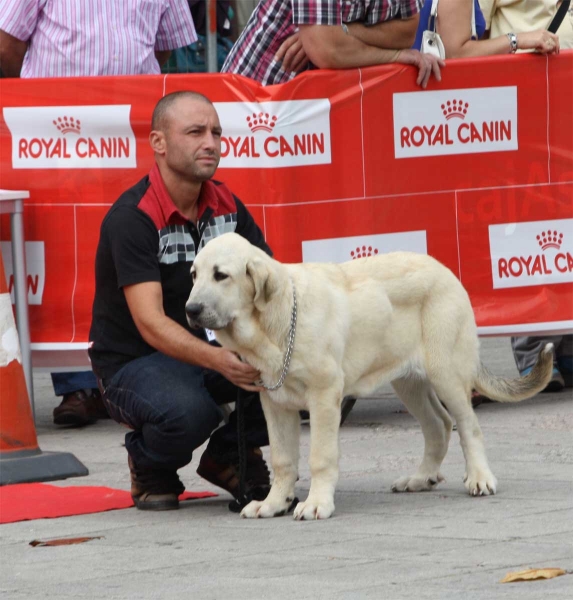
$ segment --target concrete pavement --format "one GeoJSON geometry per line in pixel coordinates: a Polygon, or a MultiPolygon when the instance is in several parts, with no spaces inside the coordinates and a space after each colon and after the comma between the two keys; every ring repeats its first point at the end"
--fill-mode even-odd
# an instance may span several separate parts
{"type": "MultiPolygon", "coordinates": [[[[417,422],[408,414],[389,388],[382,389],[379,399],[360,399],[341,430],[341,470],[334,517],[324,522],[294,522],[290,516],[268,520],[243,520],[226,509],[230,496],[222,491],[217,498],[182,503],[181,510],[156,514],[129,509],[80,516],[22,522],[0,526],[1,598],[6,599],[153,599],[192,598],[201,600],[364,599],[529,599],[573,597],[573,573],[552,580],[502,584],[498,583],[508,572],[537,567],[559,567],[573,572],[573,421],[571,388],[556,394],[543,394],[517,405],[483,404],[476,410],[485,438],[490,464],[499,481],[498,495],[488,498],[469,498],[463,486],[464,461],[456,432],[442,470],[447,479],[433,493],[393,494],[389,488],[396,477],[413,471],[421,458],[424,442],[417,422]],[[81,536],[102,536],[85,544],[57,547],[30,547],[30,540],[81,536]]],[[[55,483],[59,485],[103,485],[129,490],[129,479],[123,442],[124,428],[108,420],[83,429],[58,429],[51,422],[51,412],[56,405],[48,374],[35,373],[35,388],[38,438],[42,451],[72,451],[90,470],[89,476],[55,483]]],[[[483,361],[497,374],[516,375],[508,339],[489,339],[482,342],[483,361]]],[[[303,499],[309,487],[308,453],[309,429],[303,426],[301,472],[296,494],[303,499]]],[[[187,489],[220,491],[195,475],[200,449],[191,464],[180,472],[187,489]]]]}

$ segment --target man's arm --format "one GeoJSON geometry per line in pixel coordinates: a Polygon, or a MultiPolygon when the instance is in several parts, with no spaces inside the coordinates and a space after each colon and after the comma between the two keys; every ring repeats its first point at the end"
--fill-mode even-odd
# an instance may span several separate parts
{"type": "Polygon", "coordinates": [[[163,51],[156,50],[155,52],[155,56],[161,68],[166,62],[167,62],[171,55],[171,50],[167,50],[163,51]]]}
{"type": "Polygon", "coordinates": [[[342,27],[331,25],[299,25],[299,31],[300,39],[306,54],[311,62],[319,68],[328,69],[338,69],[355,68],[393,62],[398,53],[396,49],[385,49],[367,44],[352,35],[345,33],[342,27]]]}
{"type": "Polygon", "coordinates": [[[22,41],[0,29],[0,69],[5,77],[19,77],[25,54],[28,46],[27,42],[22,41]]]}
{"type": "Polygon", "coordinates": [[[445,62],[433,56],[409,49],[405,50],[384,49],[364,43],[352,35],[345,33],[342,27],[325,25],[301,25],[299,35],[306,54],[313,64],[320,68],[329,69],[341,69],[356,68],[391,63],[411,64],[419,69],[417,83],[425,88],[430,76],[433,72],[437,80],[441,81],[440,68],[445,66],[445,62]]]}
{"type": "Polygon", "coordinates": [[[350,34],[366,44],[380,48],[391,49],[404,49],[411,48],[414,43],[419,21],[419,13],[414,16],[406,19],[391,19],[374,25],[366,26],[360,22],[356,22],[347,24],[348,29],[350,34]]]}
{"type": "Polygon", "coordinates": [[[162,288],[160,282],[147,282],[123,287],[126,300],[133,319],[139,332],[147,343],[159,351],[181,361],[217,371],[234,384],[248,391],[257,391],[260,389],[252,384],[260,378],[260,373],[248,364],[241,362],[235,354],[225,349],[213,346],[197,338],[165,314],[163,308],[162,288]]]}

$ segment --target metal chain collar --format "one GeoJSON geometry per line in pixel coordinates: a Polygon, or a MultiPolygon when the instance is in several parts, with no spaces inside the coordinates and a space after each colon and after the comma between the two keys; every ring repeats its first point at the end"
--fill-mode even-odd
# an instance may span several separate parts
{"type": "Polygon", "coordinates": [[[262,380],[257,381],[257,385],[269,391],[274,391],[280,388],[283,384],[289,369],[291,359],[294,346],[294,342],[297,318],[297,307],[296,292],[294,284],[291,279],[293,295],[293,304],[290,327],[288,335],[288,344],[284,359],[282,372],[277,383],[271,386],[267,386],[262,380]]]}

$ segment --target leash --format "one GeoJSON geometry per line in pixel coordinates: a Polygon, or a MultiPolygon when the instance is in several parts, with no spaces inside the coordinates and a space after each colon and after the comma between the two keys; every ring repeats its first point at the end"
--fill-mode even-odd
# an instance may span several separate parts
{"type": "MultiPolygon", "coordinates": [[[[243,394],[243,390],[238,389],[237,394],[236,406],[237,416],[238,443],[239,461],[239,493],[238,498],[232,500],[228,505],[230,511],[236,513],[240,513],[245,506],[252,501],[252,496],[246,492],[246,448],[245,425],[244,409],[245,405],[245,400],[243,394]]],[[[299,501],[298,497],[294,497],[286,512],[289,513],[295,508],[299,501]]]]}
{"type": "MultiPolygon", "coordinates": [[[[237,421],[239,466],[239,491],[238,498],[234,499],[229,503],[228,507],[231,512],[240,513],[243,508],[253,500],[251,494],[246,493],[246,455],[245,418],[244,414],[245,400],[242,389],[238,388],[236,401],[237,421]]],[[[288,372],[293,351],[296,328],[297,316],[297,303],[296,290],[292,281],[293,305],[291,313],[291,321],[287,341],[287,348],[284,359],[282,372],[277,383],[271,386],[265,385],[261,380],[256,384],[270,391],[274,391],[282,386],[288,372]]],[[[298,498],[294,498],[287,511],[292,511],[298,502],[298,498]]]]}
{"type": "Polygon", "coordinates": [[[239,493],[238,498],[234,499],[229,503],[228,507],[231,512],[240,513],[243,508],[252,500],[251,494],[246,494],[246,440],[245,433],[244,398],[242,389],[238,388],[236,402],[237,420],[238,442],[239,466],[239,493]]]}

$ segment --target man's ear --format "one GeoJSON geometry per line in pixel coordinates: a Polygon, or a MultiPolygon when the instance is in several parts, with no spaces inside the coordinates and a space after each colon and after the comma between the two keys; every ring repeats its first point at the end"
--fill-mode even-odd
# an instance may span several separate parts
{"type": "Polygon", "coordinates": [[[261,312],[265,309],[267,304],[270,300],[276,291],[276,283],[275,278],[268,264],[259,258],[249,260],[246,266],[246,274],[253,280],[255,292],[253,301],[256,309],[261,312]]]}
{"type": "Polygon", "coordinates": [[[165,154],[165,135],[163,131],[154,130],[150,132],[149,140],[152,150],[156,153],[160,155],[165,154]]]}

